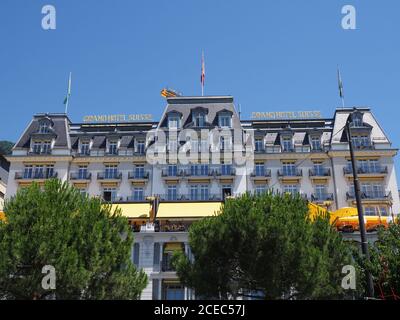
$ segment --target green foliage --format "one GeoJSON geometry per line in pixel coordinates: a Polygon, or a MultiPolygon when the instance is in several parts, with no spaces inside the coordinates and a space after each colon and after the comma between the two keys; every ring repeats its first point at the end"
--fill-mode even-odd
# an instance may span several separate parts
{"type": "Polygon", "coordinates": [[[45,183],[43,190],[36,184],[20,190],[5,206],[6,222],[0,223],[0,299],[31,299],[35,297],[44,298],[49,294],[55,293],[57,299],[137,299],[147,283],[146,275],[142,271],[138,271],[129,259],[133,240],[126,218],[122,217],[119,210],[111,211],[111,206],[104,206],[99,199],[83,196],[73,187],[58,180],[50,180],[45,183]],[[56,289],[52,291],[42,289],[41,283],[44,276],[41,269],[46,265],[53,265],[56,271],[56,289]]]}
{"type": "Polygon", "coordinates": [[[341,272],[343,266],[351,263],[351,251],[341,237],[329,224],[329,217],[320,217],[314,221],[309,220],[307,202],[299,196],[266,193],[260,197],[246,194],[238,198],[227,201],[218,216],[207,218],[193,224],[190,229],[189,240],[195,262],[190,262],[183,254],[176,254],[173,261],[182,282],[196,290],[196,294],[206,298],[234,298],[241,295],[252,295],[256,292],[266,299],[333,299],[342,297],[346,294],[341,287],[341,281],[344,276],[341,272]]]}
{"type": "Polygon", "coordinates": [[[364,261],[366,260],[359,257],[360,265],[363,269],[363,270],[368,269],[374,277],[375,289],[375,296],[387,299],[393,299],[395,295],[398,297],[400,296],[400,225],[398,220],[397,223],[391,223],[387,229],[381,228],[378,231],[378,239],[373,246],[369,248],[371,258],[371,262],[369,264],[364,261]],[[383,294],[384,297],[380,296],[383,294]]]}
{"type": "Polygon", "coordinates": [[[14,143],[13,142],[2,140],[4,141],[0,141],[0,154],[3,155],[7,155],[11,154],[12,149],[14,145],[14,143]]]}

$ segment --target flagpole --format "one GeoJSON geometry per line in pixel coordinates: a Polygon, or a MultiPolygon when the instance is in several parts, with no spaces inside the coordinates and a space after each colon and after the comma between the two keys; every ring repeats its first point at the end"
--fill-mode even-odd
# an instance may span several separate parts
{"type": "Polygon", "coordinates": [[[68,84],[67,95],[65,101],[65,114],[67,114],[69,102],[69,98],[71,93],[71,77],[72,73],[70,71],[69,76],[68,84]]]}
{"type": "Polygon", "coordinates": [[[342,109],[346,108],[345,107],[344,95],[343,88],[343,83],[341,77],[339,66],[337,68],[338,83],[339,89],[339,94],[341,99],[342,105],[342,109]]]}

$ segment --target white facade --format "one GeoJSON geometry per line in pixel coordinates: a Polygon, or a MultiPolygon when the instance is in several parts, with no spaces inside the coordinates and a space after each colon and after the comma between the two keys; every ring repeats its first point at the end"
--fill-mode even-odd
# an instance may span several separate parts
{"type": "MultiPolygon", "coordinates": [[[[261,192],[268,189],[284,192],[299,192],[309,200],[332,210],[356,205],[352,189],[352,173],[349,169],[349,151],[347,137],[343,129],[350,113],[355,114],[352,132],[362,191],[362,200],[366,214],[395,215],[400,212],[399,196],[394,161],[396,151],[369,108],[336,110],[334,117],[329,119],[265,120],[240,120],[231,97],[177,97],[168,99],[168,104],[159,122],[136,123],[72,124],[66,116],[61,114],[37,114],[23,134],[8,159],[11,163],[6,197],[14,195],[20,186],[54,177],[70,182],[83,191],[93,196],[102,196],[108,201],[123,203],[143,203],[146,196],[159,196],[163,202],[190,201],[194,203],[204,201],[222,201],[226,195],[236,196],[246,192],[261,192]],[[173,124],[175,131],[190,130],[197,133],[204,129],[222,131],[223,127],[232,132],[233,148],[224,139],[224,148],[232,154],[237,142],[252,152],[246,159],[252,161],[239,164],[233,160],[232,165],[217,163],[210,160],[197,163],[199,167],[192,168],[193,163],[175,165],[175,161],[153,164],[149,163],[146,153],[158,140],[152,140],[146,133],[164,130],[169,144],[159,152],[168,158],[172,153],[171,145],[178,149],[185,143],[174,144],[170,129],[173,124]]],[[[194,293],[186,288],[180,288],[175,272],[163,270],[161,263],[166,245],[170,243],[181,243],[186,253],[190,254],[187,231],[157,232],[144,230],[135,233],[135,245],[132,251],[132,258],[149,276],[149,284],[142,294],[142,299],[194,298],[194,293]]],[[[210,142],[214,136],[210,133],[200,144],[206,141],[210,142]]],[[[206,147],[209,151],[215,147],[212,143],[206,147]]]]}

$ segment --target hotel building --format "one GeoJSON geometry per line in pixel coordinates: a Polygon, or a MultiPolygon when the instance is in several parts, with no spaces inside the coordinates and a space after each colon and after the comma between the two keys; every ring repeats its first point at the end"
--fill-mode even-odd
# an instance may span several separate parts
{"type": "MultiPolygon", "coordinates": [[[[35,181],[42,183],[49,178],[58,178],[74,185],[83,193],[101,197],[122,209],[123,215],[128,217],[135,235],[132,257],[134,263],[149,275],[149,284],[142,294],[142,299],[194,299],[194,292],[181,286],[170,262],[173,250],[183,250],[190,258],[191,254],[188,244],[188,228],[192,222],[206,216],[211,216],[218,210],[227,196],[236,196],[246,192],[262,193],[268,189],[301,194],[310,201],[332,210],[355,205],[347,133],[343,130],[348,117],[352,113],[351,136],[357,157],[357,169],[361,183],[363,208],[367,215],[384,215],[399,214],[400,208],[394,161],[397,152],[369,108],[337,109],[332,118],[322,118],[313,114],[308,118],[301,114],[264,113],[249,120],[241,120],[230,95],[209,97],[169,97],[160,121],[121,121],[106,117],[106,121],[74,123],[64,114],[36,114],[17,142],[11,155],[6,158],[10,161],[7,197],[14,195],[19,188],[35,181]],[[148,223],[152,204],[145,199],[151,195],[159,198],[155,223],[148,223]]],[[[105,119],[92,117],[93,121],[105,119]]]]}

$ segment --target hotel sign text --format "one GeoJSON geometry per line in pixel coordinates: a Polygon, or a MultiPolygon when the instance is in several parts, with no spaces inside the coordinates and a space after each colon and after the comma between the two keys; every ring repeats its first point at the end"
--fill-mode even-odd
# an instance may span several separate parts
{"type": "Polygon", "coordinates": [[[152,121],[153,117],[152,114],[127,114],[129,115],[123,114],[115,114],[111,115],[88,115],[83,117],[83,122],[87,123],[88,122],[92,123],[97,122],[133,122],[148,121],[152,121]]]}
{"type": "Polygon", "coordinates": [[[321,119],[322,115],[320,111],[296,111],[292,112],[252,112],[251,115],[251,119],[256,120],[280,120],[301,119],[321,119]]]}

